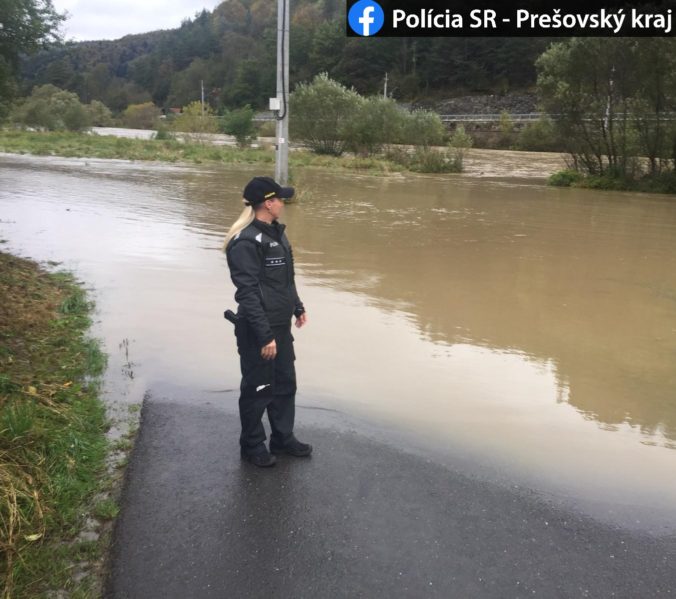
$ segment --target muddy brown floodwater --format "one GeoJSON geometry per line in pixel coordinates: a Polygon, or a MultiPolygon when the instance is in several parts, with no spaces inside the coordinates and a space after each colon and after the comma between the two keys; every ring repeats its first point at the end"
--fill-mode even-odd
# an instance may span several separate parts
{"type": "MultiPolygon", "coordinates": [[[[398,430],[440,450],[464,453],[513,481],[552,496],[563,497],[602,517],[657,518],[664,530],[676,528],[676,200],[667,196],[547,188],[541,179],[560,158],[492,153],[470,169],[470,176],[361,176],[304,170],[297,179],[301,200],[287,207],[285,217],[297,262],[299,292],[309,311],[309,326],[296,333],[300,388],[299,405],[334,409],[398,430]]],[[[75,271],[94,289],[100,312],[97,330],[111,356],[106,391],[135,401],[158,380],[203,390],[236,389],[239,383],[233,335],[222,315],[224,307],[234,308],[233,291],[221,247],[223,233],[241,211],[240,188],[256,171],[251,168],[194,167],[93,160],[1,156],[0,161],[0,235],[10,250],[41,260],[57,260],[75,271]]]]}

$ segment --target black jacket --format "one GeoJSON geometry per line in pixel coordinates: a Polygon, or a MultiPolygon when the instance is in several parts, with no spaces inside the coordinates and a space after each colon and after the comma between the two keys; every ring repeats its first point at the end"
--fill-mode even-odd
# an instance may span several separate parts
{"type": "Polygon", "coordinates": [[[296,291],[293,258],[291,246],[284,232],[286,226],[275,221],[269,224],[256,219],[227,244],[226,254],[232,280],[236,288],[235,299],[238,303],[238,316],[245,319],[251,326],[261,347],[267,344],[275,338],[272,332],[272,326],[288,324],[292,315],[298,316],[305,311],[296,291]]]}

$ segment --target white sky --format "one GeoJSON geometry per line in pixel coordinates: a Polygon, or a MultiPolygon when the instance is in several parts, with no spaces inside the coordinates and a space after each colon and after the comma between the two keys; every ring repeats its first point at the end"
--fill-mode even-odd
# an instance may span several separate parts
{"type": "Polygon", "coordinates": [[[69,17],[62,26],[62,32],[65,40],[81,41],[86,40],[117,39],[131,33],[141,33],[161,29],[179,28],[182,20],[193,17],[204,8],[211,10],[223,0],[52,0],[57,12],[67,12],[69,17]]]}

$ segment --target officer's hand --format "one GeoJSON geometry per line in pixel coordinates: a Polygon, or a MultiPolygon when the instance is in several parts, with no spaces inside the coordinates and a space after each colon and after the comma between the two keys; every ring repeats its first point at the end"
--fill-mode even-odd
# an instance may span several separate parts
{"type": "Polygon", "coordinates": [[[296,318],[295,325],[298,328],[300,328],[306,324],[307,320],[307,313],[303,312],[301,315],[296,318]]]}
{"type": "Polygon", "coordinates": [[[271,360],[275,358],[277,353],[276,343],[274,338],[270,343],[264,346],[261,350],[261,355],[263,359],[267,360],[271,360]]]}

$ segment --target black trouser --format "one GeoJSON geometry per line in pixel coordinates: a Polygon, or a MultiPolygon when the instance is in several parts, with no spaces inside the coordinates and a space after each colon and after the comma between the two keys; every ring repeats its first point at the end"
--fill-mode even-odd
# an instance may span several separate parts
{"type": "Polygon", "coordinates": [[[257,453],[263,450],[266,436],[262,421],[263,414],[266,410],[271,428],[271,439],[274,444],[282,445],[292,437],[294,424],[296,383],[295,366],[295,356],[291,331],[291,324],[272,327],[277,347],[277,354],[275,360],[264,360],[261,356],[261,349],[250,326],[244,319],[240,319],[235,329],[242,374],[239,403],[241,426],[240,444],[243,451],[250,453],[257,453]]]}

